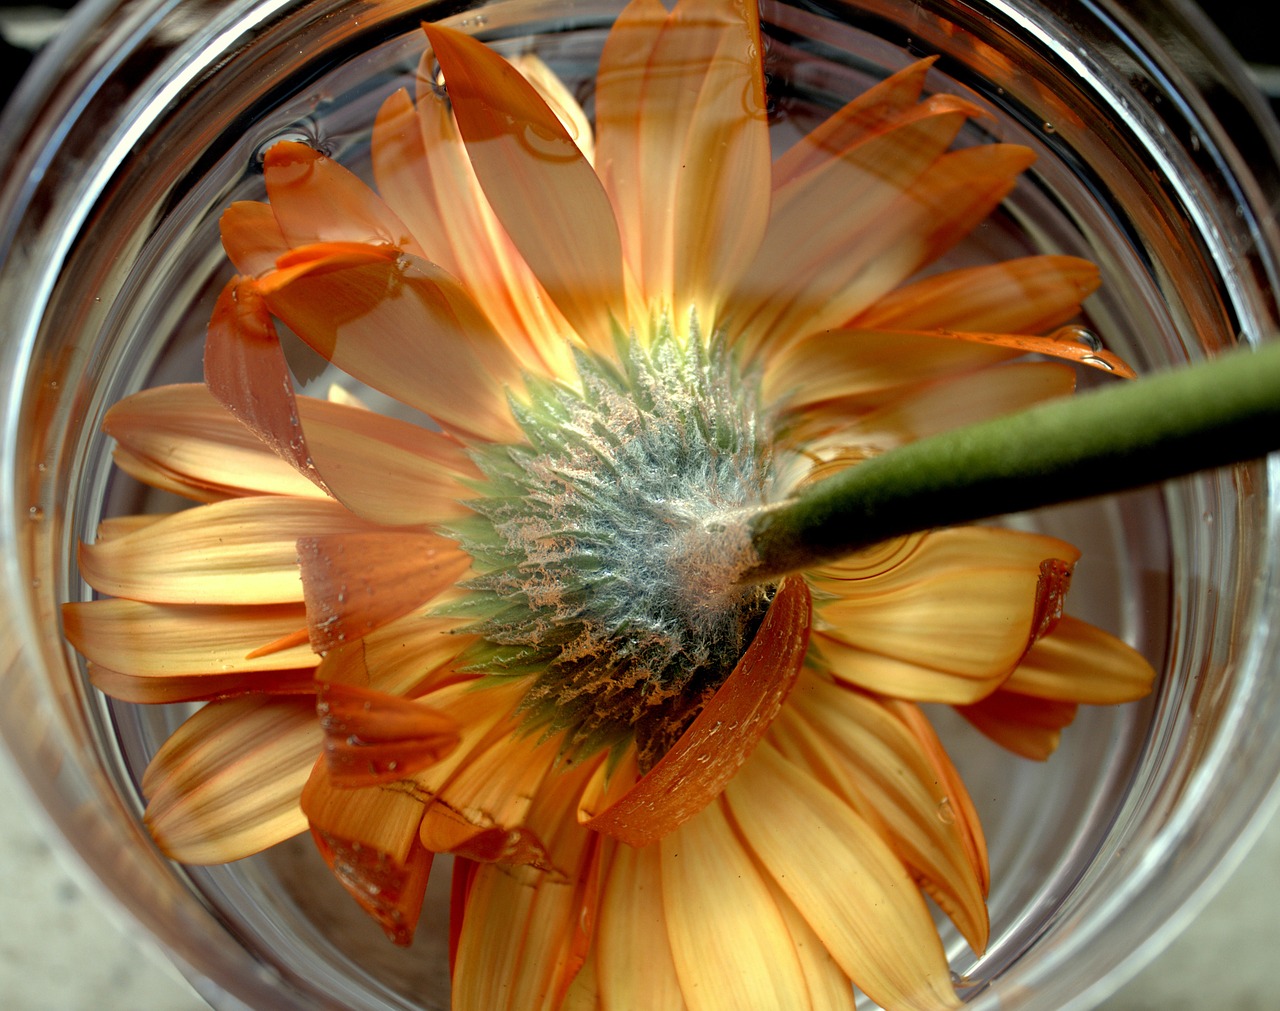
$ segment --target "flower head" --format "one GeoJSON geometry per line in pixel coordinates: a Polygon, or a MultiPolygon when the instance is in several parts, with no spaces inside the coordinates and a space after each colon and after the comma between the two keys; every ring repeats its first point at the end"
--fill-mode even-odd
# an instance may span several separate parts
{"type": "Polygon", "coordinates": [[[237,270],[212,312],[202,385],[148,389],[115,406],[106,420],[123,471],[202,504],[164,517],[110,519],[80,557],[86,581],[109,598],[66,606],[65,627],[103,691],[138,702],[207,702],[160,749],[143,780],[152,835],[176,860],[233,861],[308,829],[333,872],[397,942],[410,941],[435,854],[453,854],[454,1003],[459,1008],[852,1006],[852,983],[887,1007],[955,1005],[946,957],[923,896],[931,896],[977,951],[986,944],[988,871],[982,833],[964,787],[918,703],[951,703],[985,734],[1024,756],[1047,757],[1080,703],[1113,704],[1146,694],[1152,669],[1113,636],[1062,613],[1076,550],[1051,537],[976,526],[915,535],[760,585],[743,579],[755,558],[743,518],[826,475],[925,434],[1071,392],[1074,362],[1127,374],[1124,363],[1088,343],[1040,335],[1068,324],[1098,280],[1089,263],[1054,255],[923,273],[1004,200],[1031,156],[1012,144],[954,145],[977,106],[950,95],[923,96],[928,60],[894,73],[774,159],[756,11],[731,0],[633,0],[606,39],[589,115],[535,56],[507,59],[465,34],[430,24],[416,101],[401,91],[386,99],[372,133],[374,189],[317,151],[282,141],[265,158],[266,203],[234,203],[223,217],[223,243],[237,270]],[[301,396],[284,360],[278,320],[347,377],[327,400],[301,396]]]}

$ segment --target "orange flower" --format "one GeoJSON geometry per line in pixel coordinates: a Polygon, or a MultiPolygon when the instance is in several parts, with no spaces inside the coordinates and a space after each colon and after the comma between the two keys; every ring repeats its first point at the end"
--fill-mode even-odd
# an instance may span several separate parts
{"type": "Polygon", "coordinates": [[[607,37],[596,82],[593,123],[547,68],[530,56],[510,62],[468,36],[430,24],[416,102],[400,91],[386,100],[372,132],[374,190],[327,157],[293,142],[273,146],[264,164],[267,203],[235,203],[223,216],[223,242],[238,271],[214,308],[205,351],[206,384],[148,389],[113,407],[106,421],[124,472],[202,504],[171,515],[109,519],[80,556],[85,580],[109,599],[66,605],[65,628],[102,690],[137,703],[206,702],[159,750],[143,781],[150,831],[168,854],[187,863],[234,861],[309,829],[333,872],[398,943],[411,939],[435,853],[452,853],[454,1007],[852,1007],[854,984],[885,1007],[932,1008],[957,1004],[926,893],[979,952],[987,942],[987,862],[981,830],[964,788],[917,702],[950,703],[993,739],[1026,756],[1046,757],[1079,706],[1141,698],[1154,675],[1133,649],[1061,611],[1076,550],[1051,537],[976,526],[916,535],[765,587],[739,584],[752,559],[736,518],[895,444],[1071,392],[1074,361],[1129,375],[1121,361],[1084,343],[1038,336],[1070,321],[1098,280],[1091,264],[1049,255],[912,277],[955,245],[1008,195],[1031,155],[1013,145],[951,146],[976,106],[950,95],[922,97],[928,61],[893,74],[772,161],[755,8],[719,0],[633,0],[607,37]],[[329,362],[339,385],[327,400],[298,395],[276,332],[277,319],[329,362]]]}

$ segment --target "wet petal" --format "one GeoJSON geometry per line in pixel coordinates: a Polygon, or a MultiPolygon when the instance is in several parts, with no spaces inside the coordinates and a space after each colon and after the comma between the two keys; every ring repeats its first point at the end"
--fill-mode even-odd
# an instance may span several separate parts
{"type": "Polygon", "coordinates": [[[716,694],[667,754],[620,795],[606,783],[603,767],[583,801],[579,817],[587,827],[637,847],[652,843],[705,808],[723,789],[760,741],[794,685],[807,648],[810,622],[810,596],[803,580],[793,576],[782,583],[752,643],[716,694]]]}
{"type": "Polygon", "coordinates": [[[757,859],[796,906],[844,972],[873,1000],[884,1006],[919,1009],[958,1007],[945,954],[927,907],[902,864],[868,824],[843,801],[767,745],[759,749],[725,793],[734,822],[757,859]],[[819,861],[796,852],[795,839],[804,839],[806,852],[823,854],[819,861]]]}
{"type": "Polygon", "coordinates": [[[362,639],[349,641],[328,651],[317,673],[318,679],[358,685],[397,695],[418,695],[438,685],[436,680],[449,674],[458,656],[473,640],[474,636],[458,633],[459,620],[433,616],[426,607],[374,630],[362,639]]]}
{"type": "Polygon", "coordinates": [[[478,179],[504,228],[552,300],[586,344],[604,351],[611,347],[611,320],[623,321],[622,252],[610,203],[592,168],[554,113],[515,68],[478,41],[440,25],[423,25],[442,69],[455,115],[478,179]]]}
{"type": "Polygon", "coordinates": [[[454,719],[417,701],[342,683],[322,683],[318,686],[316,708],[325,737],[324,752],[330,781],[337,787],[368,787],[401,780],[439,761],[456,748],[460,741],[459,727],[454,719]]]}
{"type": "Polygon", "coordinates": [[[319,653],[364,636],[395,619],[404,616],[449,588],[470,568],[470,557],[452,541],[434,534],[382,530],[299,537],[296,547],[307,608],[311,647],[319,653]]]}
{"type": "Polygon", "coordinates": [[[1041,639],[1030,649],[1004,686],[1010,691],[1044,699],[1094,704],[1115,704],[1137,700],[1149,694],[1156,674],[1146,658],[1127,644],[1099,628],[1069,616],[1063,616],[1052,633],[1041,639]]]}
{"type": "Polygon", "coordinates": [[[838,679],[884,694],[922,700],[967,703],[986,695],[1010,674],[1040,629],[1038,602],[1043,562],[1052,558],[1073,564],[1079,553],[1069,545],[1052,538],[993,528],[971,527],[938,531],[917,540],[913,551],[889,568],[816,580],[816,585],[840,598],[823,604],[819,613],[825,631],[814,638],[822,656],[838,679]]]}
{"type": "Polygon", "coordinates": [[[1047,255],[1027,257],[936,274],[894,290],[850,322],[861,328],[919,330],[942,329],[983,332],[1043,333],[1070,320],[1080,312],[1081,303],[1101,285],[1098,268],[1088,261],[1070,256],[1047,255]]]}
{"type": "Polygon", "coordinates": [[[107,695],[123,701],[146,705],[204,701],[248,695],[314,695],[315,686],[312,668],[289,668],[278,670],[229,671],[220,673],[170,674],[159,676],[116,671],[94,663],[88,663],[88,674],[92,684],[107,695]]]}
{"type": "Polygon", "coordinates": [[[153,838],[167,855],[186,864],[226,863],[256,853],[304,831],[307,825],[299,806],[299,795],[318,754],[321,736],[311,699],[255,697],[210,703],[187,720],[162,746],[145,773],[141,789],[149,799],[145,819],[153,838]]]}
{"type": "Polygon", "coordinates": [[[355,243],[387,246],[421,255],[421,251],[403,222],[372,190],[347,169],[304,144],[281,140],[266,152],[263,167],[264,180],[274,216],[289,246],[294,248],[322,243],[355,243]]]}
{"type": "Polygon", "coordinates": [[[79,560],[81,576],[100,593],[159,603],[218,604],[270,604],[302,601],[303,583],[299,580],[297,538],[369,529],[367,525],[334,501],[260,496],[211,504],[167,516],[135,531],[80,547],[79,560]]]}

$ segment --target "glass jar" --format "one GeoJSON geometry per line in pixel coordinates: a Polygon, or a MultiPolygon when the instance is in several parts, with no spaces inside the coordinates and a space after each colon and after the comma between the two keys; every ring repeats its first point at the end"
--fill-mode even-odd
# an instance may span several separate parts
{"type": "MultiPolygon", "coordinates": [[[[149,498],[114,472],[100,421],[110,404],[145,385],[198,378],[202,333],[213,299],[229,272],[217,240],[217,215],[233,199],[262,197],[261,154],[278,138],[300,138],[358,170],[367,167],[369,131],[378,102],[411,75],[420,48],[419,19],[446,18],[492,42],[531,46],[570,83],[587,80],[618,5],[607,0],[510,0],[462,9],[458,3],[210,0],[87,0],[8,109],[0,225],[0,374],[5,379],[0,503],[5,553],[0,726],[25,775],[71,845],[124,905],[226,1006],[396,1008],[448,1006],[442,895],[432,894],[420,938],[409,952],[391,948],[338,889],[303,839],[224,868],[178,868],[158,854],[141,824],[140,770],[183,715],[179,706],[142,710],[96,694],[59,631],[59,604],[89,596],[76,570],[76,549],[105,515],[147,507],[149,498]]],[[[991,948],[977,959],[943,926],[961,994],[975,1007],[1049,1008],[1098,1000],[1131,973],[1274,806],[1280,761],[1280,648],[1272,616],[1280,612],[1275,460],[1200,475],[1164,486],[1009,519],[1010,524],[1052,532],[1083,547],[1071,609],[1135,643],[1161,671],[1155,694],[1143,704],[1085,712],[1047,765],[1014,761],[938,716],[987,829],[994,875],[991,948]]],[[[1142,372],[1209,357],[1237,343],[1274,339],[1280,239],[1272,210],[1280,196],[1276,129],[1215,34],[1191,7],[1170,1],[828,0],[763,6],[778,136],[810,126],[837,102],[918,56],[940,54],[930,85],[970,97],[992,111],[969,134],[1030,145],[1039,158],[997,216],[974,235],[982,253],[1069,252],[1099,263],[1105,289],[1089,301],[1087,325],[1142,372]]]]}

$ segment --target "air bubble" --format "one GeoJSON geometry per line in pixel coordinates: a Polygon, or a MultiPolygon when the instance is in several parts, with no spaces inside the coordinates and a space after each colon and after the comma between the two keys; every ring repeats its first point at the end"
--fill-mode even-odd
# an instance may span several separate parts
{"type": "Polygon", "coordinates": [[[43,520],[45,514],[43,508],[38,505],[33,505],[29,507],[28,516],[31,521],[36,522],[43,520]]]}
{"type": "Polygon", "coordinates": [[[1087,355],[1081,358],[1081,363],[1087,365],[1100,368],[1106,371],[1114,371],[1115,367],[1111,362],[1094,355],[1087,355]]]}
{"type": "Polygon", "coordinates": [[[1078,325],[1069,325],[1060,328],[1051,335],[1051,339],[1057,342],[1078,344],[1086,347],[1095,352],[1101,352],[1103,348],[1103,342],[1097,334],[1085,327],[1078,325]]]}
{"type": "Polygon", "coordinates": [[[1042,124],[1042,130],[1047,134],[1056,134],[1056,128],[1053,123],[1045,120],[1042,124]]]}
{"type": "Polygon", "coordinates": [[[953,824],[956,819],[956,814],[949,798],[944,796],[938,803],[936,813],[939,820],[945,824],[953,824]]]}
{"type": "Polygon", "coordinates": [[[318,123],[309,118],[304,118],[274,134],[260,143],[254,153],[253,164],[258,170],[262,170],[267,152],[278,143],[288,141],[304,144],[323,154],[329,153],[325,147],[321,130],[318,123]]]}

